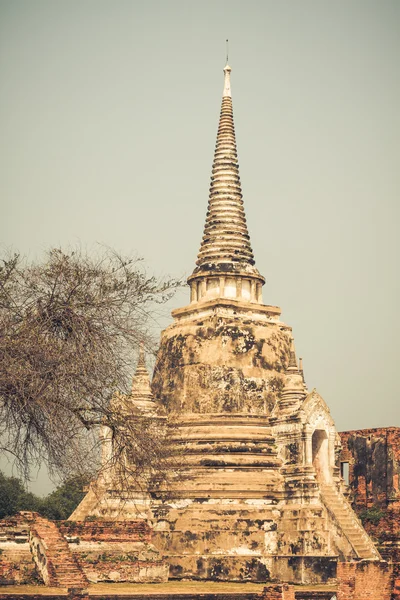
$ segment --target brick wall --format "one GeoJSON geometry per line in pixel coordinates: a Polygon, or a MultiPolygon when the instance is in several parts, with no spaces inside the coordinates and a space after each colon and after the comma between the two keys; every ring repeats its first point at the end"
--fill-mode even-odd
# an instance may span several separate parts
{"type": "Polygon", "coordinates": [[[101,582],[112,582],[116,583],[123,582],[148,583],[157,583],[167,581],[169,569],[168,564],[160,560],[146,561],[137,560],[131,561],[126,557],[122,556],[118,557],[110,555],[96,560],[86,558],[82,555],[76,554],[77,559],[81,567],[88,578],[92,583],[101,582]]]}
{"type": "Polygon", "coordinates": [[[0,585],[12,585],[16,584],[20,585],[36,584],[42,582],[33,562],[28,548],[26,553],[22,554],[20,551],[16,551],[13,549],[4,549],[1,546],[0,551],[0,585]]]}
{"type": "Polygon", "coordinates": [[[397,498],[400,502],[399,482],[400,476],[400,428],[393,427],[350,431],[340,433],[342,449],[340,458],[341,462],[349,462],[349,474],[350,486],[354,499],[355,506],[362,509],[378,506],[384,507],[397,498]]]}
{"type": "Polygon", "coordinates": [[[91,581],[159,582],[168,580],[169,565],[160,557],[159,551],[151,544],[152,529],[145,521],[117,522],[96,521],[74,522],[69,521],[54,523],[42,518],[38,514],[24,512],[11,521],[0,522],[0,583],[32,583],[44,581],[47,585],[84,588],[87,584],[86,574],[91,581]]]}
{"type": "Polygon", "coordinates": [[[29,593],[29,596],[25,593],[21,592],[21,594],[15,593],[11,595],[8,593],[1,593],[1,587],[0,589],[0,600],[58,600],[61,598],[65,598],[65,600],[71,600],[67,592],[63,593],[58,593],[54,595],[45,593],[47,594],[45,595],[41,593],[33,594],[29,593]]]}
{"type": "Polygon", "coordinates": [[[294,587],[291,585],[285,584],[280,585],[274,585],[266,587],[263,591],[261,596],[261,600],[295,600],[295,596],[294,587]]]}
{"type": "Polygon", "coordinates": [[[58,522],[57,525],[62,534],[68,538],[72,538],[77,537],[84,541],[128,542],[150,542],[152,531],[150,526],[144,521],[132,521],[120,522],[102,521],[86,521],[80,522],[66,521],[58,522]]]}
{"type": "Polygon", "coordinates": [[[385,562],[362,562],[342,563],[338,563],[338,583],[337,600],[391,600],[393,585],[393,580],[392,565],[385,562]]]}
{"type": "Polygon", "coordinates": [[[369,535],[378,543],[381,554],[384,559],[400,562],[400,505],[399,481],[400,465],[400,428],[387,428],[341,432],[342,449],[340,460],[349,463],[349,481],[352,504],[369,535]]]}
{"type": "Polygon", "coordinates": [[[76,590],[61,590],[56,593],[58,594],[49,594],[46,590],[46,594],[41,593],[35,594],[23,592],[19,594],[14,592],[12,594],[8,593],[2,594],[0,589],[0,600],[58,600],[61,598],[65,598],[65,600],[89,600],[89,596],[87,593],[83,593],[76,590]]]}
{"type": "Polygon", "coordinates": [[[400,470],[400,428],[387,428],[350,431],[340,433],[342,448],[340,460],[349,463],[349,482],[352,502],[355,510],[362,519],[364,527],[368,533],[376,542],[383,558],[394,562],[394,577],[393,600],[400,600],[400,492],[399,488],[400,470]]]}
{"type": "Polygon", "coordinates": [[[168,579],[169,565],[162,560],[158,551],[151,543],[152,530],[146,521],[132,521],[116,522],[95,520],[80,522],[64,521],[57,524],[60,531],[69,542],[70,550],[90,582],[162,582],[168,579]]]}

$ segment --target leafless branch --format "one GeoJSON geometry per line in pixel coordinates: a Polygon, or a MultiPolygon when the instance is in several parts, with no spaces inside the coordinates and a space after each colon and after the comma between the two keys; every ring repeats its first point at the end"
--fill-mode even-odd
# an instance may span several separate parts
{"type": "Polygon", "coordinates": [[[3,260],[0,266],[0,442],[14,456],[20,473],[28,478],[32,467],[45,461],[53,474],[69,475],[73,471],[87,472],[98,465],[98,427],[107,425],[113,433],[116,451],[130,457],[130,470],[137,475],[162,463],[163,447],[156,430],[140,420],[122,421],[109,407],[114,393],[128,394],[137,347],[142,340],[148,348],[154,348],[154,341],[149,333],[149,321],[156,306],[168,300],[180,282],[170,279],[162,280],[147,276],[140,259],[125,259],[109,249],[94,258],[81,252],[66,252],[53,248],[41,264],[29,264],[16,255],[3,260]]]}

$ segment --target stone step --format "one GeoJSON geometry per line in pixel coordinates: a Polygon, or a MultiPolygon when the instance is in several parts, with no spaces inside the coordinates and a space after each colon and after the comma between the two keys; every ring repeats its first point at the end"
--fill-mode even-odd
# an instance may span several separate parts
{"type": "Polygon", "coordinates": [[[50,585],[65,587],[75,587],[80,588],[85,587],[89,582],[71,553],[67,542],[55,524],[41,517],[37,516],[34,522],[32,530],[35,536],[39,537],[44,545],[47,562],[47,567],[50,585]]]}
{"type": "Polygon", "coordinates": [[[352,512],[351,507],[346,503],[345,499],[340,497],[338,491],[332,486],[325,485],[322,489],[323,500],[329,509],[335,516],[343,532],[349,540],[355,551],[360,558],[376,558],[379,556],[373,545],[371,540],[370,544],[367,536],[357,518],[352,512]]]}
{"type": "Polygon", "coordinates": [[[361,542],[365,539],[359,532],[352,530],[344,530],[347,536],[351,539],[356,542],[361,542]]]}
{"type": "Polygon", "coordinates": [[[342,522],[347,524],[351,527],[357,526],[358,523],[347,514],[342,515],[339,513],[335,511],[335,514],[340,521],[342,524],[342,522]]]}
{"type": "Polygon", "coordinates": [[[359,548],[368,548],[368,544],[367,544],[362,540],[356,539],[349,537],[351,538],[349,538],[353,545],[358,547],[359,548]]]}

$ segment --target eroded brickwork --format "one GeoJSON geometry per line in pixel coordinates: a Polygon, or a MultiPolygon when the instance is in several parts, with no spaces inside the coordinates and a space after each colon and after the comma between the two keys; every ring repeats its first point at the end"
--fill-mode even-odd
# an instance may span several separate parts
{"type": "Polygon", "coordinates": [[[342,444],[340,461],[349,463],[349,478],[350,498],[356,511],[363,522],[365,529],[379,545],[379,549],[383,558],[400,563],[400,500],[399,485],[400,463],[400,428],[384,428],[352,431],[340,433],[342,444]]]}
{"type": "Polygon", "coordinates": [[[377,543],[382,557],[394,563],[394,584],[393,599],[398,599],[400,595],[400,499],[399,486],[400,464],[400,428],[383,428],[341,432],[342,449],[340,460],[349,464],[349,480],[350,496],[354,507],[369,534],[377,543]]]}
{"type": "Polygon", "coordinates": [[[63,535],[68,538],[72,538],[76,537],[83,541],[88,541],[125,542],[151,542],[152,530],[146,521],[128,521],[120,522],[95,520],[97,521],[82,521],[78,522],[70,521],[63,521],[58,523],[58,526],[63,535]]]}
{"type": "Polygon", "coordinates": [[[123,521],[115,522],[96,520],[79,522],[67,521],[59,522],[59,529],[68,541],[70,550],[90,582],[94,583],[101,582],[162,582],[168,579],[169,566],[161,558],[159,552],[152,543],[152,530],[146,521],[123,521]]]}
{"type": "Polygon", "coordinates": [[[91,582],[165,582],[168,578],[169,567],[161,558],[159,552],[151,543],[151,528],[145,521],[125,522],[114,522],[90,521],[77,523],[70,521],[55,523],[41,517],[35,513],[24,513],[9,521],[0,522],[0,584],[4,585],[45,583],[47,586],[79,589],[83,589],[91,582]]]}
{"type": "Polygon", "coordinates": [[[338,563],[338,583],[337,600],[391,600],[393,581],[392,565],[384,562],[366,562],[338,563]]]}
{"type": "Polygon", "coordinates": [[[29,528],[18,516],[0,521],[0,584],[4,585],[23,584],[34,584],[41,581],[31,554],[29,544],[29,528]]]}
{"type": "Polygon", "coordinates": [[[275,585],[265,588],[260,600],[295,600],[295,596],[294,587],[287,584],[281,585],[275,585]]]}
{"type": "Polygon", "coordinates": [[[400,467],[400,427],[349,431],[340,433],[342,448],[340,461],[349,463],[349,482],[353,497],[354,504],[359,510],[376,506],[384,508],[390,503],[400,499],[399,487],[400,467]]]}

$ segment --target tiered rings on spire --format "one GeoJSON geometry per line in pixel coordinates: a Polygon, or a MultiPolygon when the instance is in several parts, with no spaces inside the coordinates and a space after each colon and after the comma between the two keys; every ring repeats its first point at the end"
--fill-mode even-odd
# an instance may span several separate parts
{"type": "Polygon", "coordinates": [[[265,281],[256,268],[244,211],[237,155],[230,83],[231,68],[227,65],[224,70],[224,89],[212,173],[207,215],[201,246],[196,263],[197,267],[188,281],[192,290],[192,301],[207,300],[214,298],[234,298],[242,301],[261,302],[261,287],[265,281]]]}
{"type": "Polygon", "coordinates": [[[197,263],[200,267],[215,262],[243,261],[247,264],[254,265],[254,258],[250,242],[243,205],[235,139],[232,110],[232,99],[225,95],[223,99],[211,180],[209,203],[203,239],[198,257],[197,263]]]}
{"type": "Polygon", "coordinates": [[[208,209],[203,237],[197,261],[198,268],[208,270],[219,263],[232,264],[232,270],[236,270],[234,263],[243,263],[243,267],[253,266],[255,262],[249,238],[243,204],[236,145],[230,84],[230,76],[231,68],[227,65],[224,70],[225,75],[223,97],[212,172],[208,209]]]}

